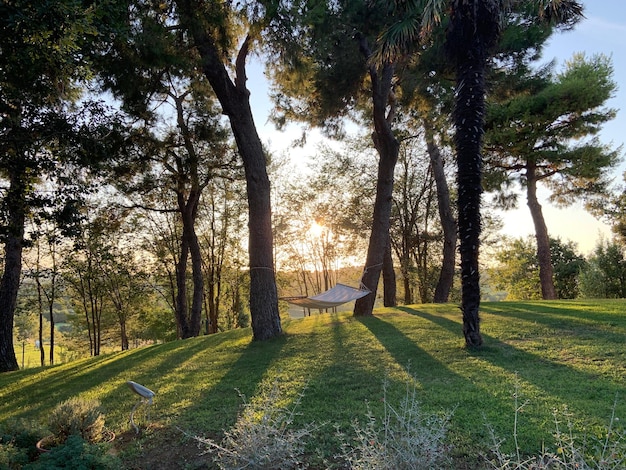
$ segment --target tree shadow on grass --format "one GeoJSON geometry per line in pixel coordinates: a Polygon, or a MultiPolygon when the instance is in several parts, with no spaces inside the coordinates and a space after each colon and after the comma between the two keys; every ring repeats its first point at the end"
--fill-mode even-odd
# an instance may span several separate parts
{"type": "Polygon", "coordinates": [[[207,347],[207,338],[198,338],[191,340],[182,340],[119,353],[109,354],[77,362],[39,369],[35,374],[30,371],[18,371],[9,376],[1,376],[0,381],[10,379],[12,383],[1,387],[0,398],[0,415],[18,419],[33,419],[45,420],[45,416],[60,402],[85,393],[100,400],[105,410],[114,410],[120,407],[130,408],[137,398],[126,385],[127,379],[142,383],[158,392],[159,378],[207,347]]]}
{"type": "MultiPolygon", "coordinates": [[[[488,304],[481,306],[481,310],[494,316],[507,317],[514,317],[524,321],[537,323],[558,330],[563,328],[564,321],[579,329],[579,335],[583,335],[589,339],[597,338],[620,345],[624,344],[626,332],[626,315],[619,316],[614,313],[595,312],[591,315],[587,315],[584,311],[578,308],[572,309],[562,307],[551,307],[544,303],[538,304],[526,304],[507,303],[500,305],[488,304]]],[[[582,304],[571,304],[573,306],[582,304]]]]}
{"type": "MultiPolygon", "coordinates": [[[[503,396],[498,390],[485,388],[451,369],[448,364],[442,362],[421,347],[401,330],[384,318],[386,317],[364,317],[360,320],[393,357],[398,364],[405,368],[408,374],[416,380],[419,393],[419,401],[427,405],[431,413],[455,411],[451,421],[453,432],[452,440],[459,448],[459,452],[464,453],[463,449],[473,448],[471,455],[477,456],[477,450],[489,444],[487,423],[491,423],[494,411],[504,412],[513,416],[514,410],[513,401],[503,396]]],[[[464,355],[463,349],[459,348],[459,356],[464,355]]]]}
{"type": "MultiPolygon", "coordinates": [[[[540,355],[522,350],[483,333],[485,344],[482,348],[475,350],[466,350],[469,355],[516,374],[523,380],[542,390],[551,396],[556,398],[559,404],[575,404],[579,402],[595,402],[602,400],[607,411],[606,416],[610,416],[610,412],[616,393],[622,389],[624,385],[606,376],[594,373],[587,372],[547,358],[540,355]]],[[[460,324],[446,318],[430,314],[415,308],[399,307],[400,310],[432,322],[452,332],[460,333],[460,324]]],[[[586,405],[580,408],[590,408],[586,405]]],[[[595,358],[589,358],[590,362],[595,358]]]]}
{"type": "MultiPolygon", "coordinates": [[[[177,419],[177,425],[183,427],[186,432],[211,434],[220,433],[231,426],[235,421],[243,402],[243,397],[252,397],[256,393],[268,370],[279,355],[288,340],[287,336],[283,336],[262,342],[251,340],[242,347],[235,362],[204,364],[204,367],[212,368],[215,373],[197,390],[197,394],[191,397],[186,395],[187,400],[192,399],[190,405],[184,408],[177,419]]],[[[203,375],[197,371],[193,381],[203,381],[203,375]]],[[[182,387],[177,393],[185,393],[182,387]]]]}

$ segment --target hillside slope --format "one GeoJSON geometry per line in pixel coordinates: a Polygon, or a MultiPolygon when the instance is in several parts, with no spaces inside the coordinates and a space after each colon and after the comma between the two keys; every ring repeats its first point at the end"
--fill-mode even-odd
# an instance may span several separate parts
{"type": "Polygon", "coordinates": [[[238,330],[215,335],[162,344],[46,368],[24,370],[0,375],[0,423],[21,420],[43,421],[56,404],[72,396],[99,398],[105,410],[107,426],[117,434],[113,447],[134,468],[197,468],[209,461],[189,435],[218,437],[235,422],[244,395],[249,400],[273,385],[279,386],[285,403],[303,393],[295,424],[325,423],[309,445],[328,458],[333,455],[335,425],[345,432],[351,432],[353,419],[364,420],[369,406],[374,414],[380,413],[384,379],[388,380],[387,400],[399,400],[405,395],[407,382],[415,385],[421,405],[432,414],[454,410],[450,434],[456,459],[474,469],[479,451],[488,448],[486,421],[503,437],[511,436],[514,413],[514,393],[527,402],[520,420],[520,444],[526,452],[535,452],[549,440],[553,431],[552,410],[567,406],[578,425],[594,426],[606,425],[619,392],[615,415],[626,417],[626,301],[569,302],[483,303],[482,326],[486,346],[475,352],[463,347],[460,312],[454,305],[424,305],[378,310],[373,318],[354,319],[349,313],[325,314],[285,322],[285,336],[268,342],[251,342],[250,330],[238,330]],[[157,392],[148,417],[141,411],[135,416],[143,431],[138,436],[129,428],[129,413],[138,400],[125,383],[131,379],[157,392]]]}

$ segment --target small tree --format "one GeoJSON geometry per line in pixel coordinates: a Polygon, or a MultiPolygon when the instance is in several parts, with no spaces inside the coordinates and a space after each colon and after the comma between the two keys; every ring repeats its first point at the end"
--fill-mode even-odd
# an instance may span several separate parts
{"type": "Polygon", "coordinates": [[[587,263],[584,257],[577,253],[575,242],[564,242],[559,238],[550,238],[550,246],[554,275],[555,290],[559,299],[573,299],[578,297],[580,293],[579,288],[579,277],[586,267],[587,263]]]}
{"type": "MultiPolygon", "coordinates": [[[[495,258],[500,265],[489,268],[490,277],[493,281],[496,288],[507,292],[507,299],[524,300],[534,300],[541,299],[541,285],[539,275],[539,265],[536,254],[536,245],[532,236],[525,239],[521,238],[505,241],[500,249],[495,252],[495,258]]],[[[565,243],[558,239],[550,239],[551,250],[555,255],[553,259],[553,269],[559,298],[569,299],[578,297],[578,275],[585,265],[585,259],[576,253],[574,244],[570,242],[565,243]]]]}
{"type": "Polygon", "coordinates": [[[424,303],[433,301],[440,261],[436,253],[441,251],[443,236],[441,226],[436,219],[438,200],[436,193],[434,172],[429,158],[418,145],[422,142],[416,139],[403,140],[396,169],[396,176],[390,236],[393,249],[400,262],[400,270],[404,288],[404,304],[410,304],[416,301],[424,303]],[[417,295],[414,295],[414,287],[417,287],[417,295]]]}
{"type": "Polygon", "coordinates": [[[490,276],[496,288],[507,292],[506,299],[527,300],[540,299],[540,285],[538,275],[538,267],[534,242],[530,239],[519,238],[511,240],[505,240],[502,247],[495,254],[495,258],[499,264],[495,267],[489,268],[490,276]]]}
{"type": "Polygon", "coordinates": [[[588,260],[588,264],[582,272],[580,278],[580,295],[585,298],[626,298],[626,261],[624,254],[623,247],[615,241],[609,241],[601,240],[596,246],[593,253],[588,260]]]}

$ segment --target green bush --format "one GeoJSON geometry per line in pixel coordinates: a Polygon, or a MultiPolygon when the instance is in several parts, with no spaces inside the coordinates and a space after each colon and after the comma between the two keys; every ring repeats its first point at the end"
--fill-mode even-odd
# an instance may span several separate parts
{"type": "Polygon", "coordinates": [[[78,435],[70,435],[63,445],[58,446],[41,455],[37,461],[22,467],[25,470],[49,470],[60,469],[83,470],[117,470],[123,467],[122,462],[115,456],[107,454],[105,445],[99,444],[90,444],[84,440],[78,435]]]}
{"type": "Polygon", "coordinates": [[[35,459],[39,453],[36,447],[37,442],[40,438],[44,430],[39,426],[29,422],[19,421],[10,421],[4,424],[0,430],[0,469],[19,469],[24,464],[35,459]]]}
{"type": "Polygon", "coordinates": [[[55,444],[60,444],[64,442],[71,436],[79,436],[84,440],[90,443],[94,443],[101,442],[105,436],[105,419],[100,407],[100,402],[97,400],[91,400],[75,397],[61,403],[54,408],[48,420],[48,425],[54,437],[53,439],[55,444]]]}
{"type": "Polygon", "coordinates": [[[21,449],[17,447],[11,442],[5,443],[0,441],[0,470],[4,470],[17,469],[21,468],[21,465],[25,464],[28,460],[25,449],[21,449]]]}

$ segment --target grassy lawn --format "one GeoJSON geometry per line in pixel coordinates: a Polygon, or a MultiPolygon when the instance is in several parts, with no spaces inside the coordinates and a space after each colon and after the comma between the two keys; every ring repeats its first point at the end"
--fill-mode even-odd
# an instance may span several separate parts
{"type": "MultiPolygon", "coordinates": [[[[626,301],[500,302],[482,304],[482,331],[486,346],[476,352],[464,348],[461,330],[461,313],[456,305],[421,305],[378,310],[373,318],[356,319],[347,313],[314,315],[303,319],[284,321],[285,336],[265,343],[252,342],[249,329],[153,346],[45,368],[34,368],[0,375],[0,424],[20,420],[44,422],[48,412],[59,402],[73,396],[99,398],[106,412],[106,425],[119,435],[114,443],[120,455],[135,468],[192,468],[210,457],[198,457],[197,445],[185,433],[218,438],[235,422],[242,403],[238,391],[249,400],[273,384],[279,384],[286,402],[303,393],[294,425],[320,424],[308,447],[330,459],[338,449],[335,426],[349,433],[354,419],[365,421],[368,405],[374,414],[382,412],[383,380],[388,380],[387,400],[401,400],[410,381],[417,389],[420,403],[430,414],[454,411],[449,436],[458,468],[481,468],[480,453],[487,453],[490,447],[487,423],[505,440],[504,449],[512,453],[516,395],[523,407],[518,416],[518,442],[523,453],[536,453],[553,443],[554,411],[567,409],[576,430],[599,435],[609,422],[612,412],[626,420],[626,301]],[[136,381],[156,391],[148,426],[138,437],[129,429],[129,412],[137,401],[125,381],[136,381]],[[159,467],[166,455],[177,455],[176,462],[159,467]]],[[[145,426],[144,414],[137,413],[136,420],[145,426]]]]}

